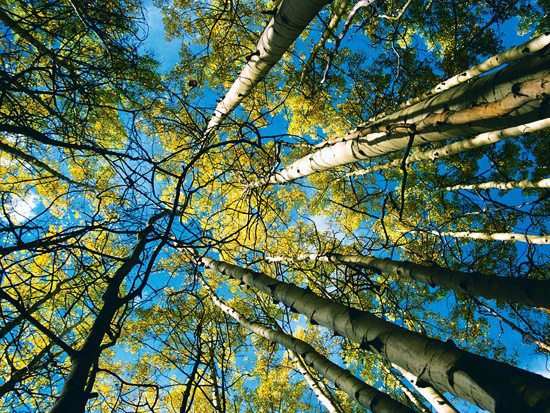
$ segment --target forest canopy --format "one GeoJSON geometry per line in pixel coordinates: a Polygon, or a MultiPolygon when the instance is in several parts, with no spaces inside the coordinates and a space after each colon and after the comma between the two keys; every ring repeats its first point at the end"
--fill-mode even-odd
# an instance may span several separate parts
{"type": "Polygon", "coordinates": [[[155,0],[154,4],[131,0],[13,0],[0,3],[0,410],[8,412],[177,412],[181,413],[320,412],[550,412],[550,214],[550,2],[546,0],[275,0],[155,0]],[[161,28],[160,12],[165,39],[178,46],[177,55],[162,55],[161,40],[147,37],[161,28]]]}

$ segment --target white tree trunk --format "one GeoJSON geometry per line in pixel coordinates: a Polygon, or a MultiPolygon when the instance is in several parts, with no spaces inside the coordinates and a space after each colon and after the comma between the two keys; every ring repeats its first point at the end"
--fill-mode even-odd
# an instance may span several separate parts
{"type": "MultiPolygon", "coordinates": [[[[409,100],[398,107],[401,109],[412,105],[451,88],[508,63],[518,60],[528,55],[543,49],[550,43],[550,33],[545,33],[522,44],[511,48],[503,52],[493,56],[485,61],[466,70],[455,76],[440,83],[428,91],[419,96],[409,100]]],[[[373,122],[387,116],[387,114],[383,113],[368,121],[373,122]]]]}
{"type": "Polygon", "coordinates": [[[296,311],[307,316],[312,323],[321,325],[359,344],[364,349],[380,355],[386,359],[434,386],[473,403],[482,408],[494,412],[550,413],[550,380],[536,374],[496,361],[461,350],[451,342],[445,342],[424,336],[379,318],[370,313],[345,306],[319,296],[309,290],[276,280],[262,273],[249,270],[230,264],[204,257],[197,260],[199,264],[245,283],[282,302],[296,311]]]}
{"type": "Polygon", "coordinates": [[[494,182],[494,181],[477,184],[467,185],[457,185],[450,187],[445,188],[446,191],[468,190],[485,189],[490,189],[509,190],[517,188],[550,188],[550,179],[544,179],[539,181],[525,180],[518,181],[500,182],[494,182]]]}
{"type": "Polygon", "coordinates": [[[310,154],[271,176],[254,182],[251,186],[289,182],[314,173],[361,160],[382,155],[406,148],[412,138],[414,146],[461,136],[468,136],[519,127],[544,119],[550,118],[550,114],[544,102],[550,94],[550,46],[498,71],[468,83],[459,85],[451,89],[386,117],[373,124],[355,131],[339,139],[335,143],[310,154]]]}
{"type": "Polygon", "coordinates": [[[341,42],[347,33],[350,27],[354,17],[361,8],[370,6],[376,0],[359,0],[354,6],[351,10],[347,17],[345,21],[341,32],[335,40],[334,44],[328,56],[328,60],[324,71],[323,76],[320,82],[321,85],[325,83],[330,69],[332,65],[332,61],[338,49],[341,42]]]}
{"type": "Polygon", "coordinates": [[[330,36],[333,35],[333,31],[334,31],[341,20],[350,1],[351,0],[342,0],[340,4],[331,19],[321,38],[312,51],[307,61],[303,66],[301,78],[301,81],[303,81],[305,75],[309,70],[313,63],[313,61],[330,36]]]}
{"type": "Polygon", "coordinates": [[[388,259],[382,259],[370,256],[356,255],[343,255],[334,253],[329,255],[307,254],[300,255],[296,258],[276,257],[265,257],[266,261],[274,262],[287,261],[299,262],[307,260],[329,262],[351,266],[358,266],[388,274],[393,274],[419,282],[428,284],[433,287],[438,286],[474,296],[482,296],[486,298],[495,299],[508,302],[519,303],[533,307],[550,309],[550,281],[497,276],[479,273],[472,273],[453,270],[435,265],[428,266],[410,262],[404,262],[388,259]]]}
{"type": "Polygon", "coordinates": [[[417,394],[416,394],[410,389],[402,383],[400,378],[390,369],[383,364],[381,364],[382,369],[389,375],[392,376],[396,383],[401,389],[406,396],[417,408],[420,412],[425,413],[432,413],[428,409],[423,403],[420,399],[417,394]]]}
{"type": "MultiPolygon", "coordinates": [[[[418,152],[408,156],[405,162],[407,165],[418,161],[427,160],[433,160],[447,157],[468,151],[477,148],[496,143],[512,137],[515,137],[550,127],[550,117],[524,125],[481,134],[473,138],[457,142],[435,149],[422,152],[418,152]]],[[[390,169],[392,167],[400,167],[402,163],[402,159],[396,159],[396,160],[345,174],[345,177],[365,175],[377,171],[390,169]]]]}
{"type": "Polygon", "coordinates": [[[462,232],[450,232],[430,231],[426,231],[429,233],[441,236],[449,236],[457,238],[467,238],[485,240],[520,242],[524,242],[532,244],[550,244],[550,235],[531,235],[516,233],[494,233],[490,234],[488,233],[464,231],[462,232]]]}
{"type": "Polygon", "coordinates": [[[318,399],[323,406],[331,413],[343,413],[329,397],[327,397],[319,385],[317,380],[312,376],[308,370],[308,367],[305,365],[300,356],[293,351],[289,349],[288,351],[292,360],[295,362],[296,367],[318,399]]]}
{"type": "MultiPolygon", "coordinates": [[[[266,327],[261,324],[249,321],[237,311],[223,303],[203,284],[207,289],[214,304],[226,314],[232,317],[244,327],[256,334],[266,339],[279,344],[301,356],[306,363],[329,380],[363,406],[375,413],[414,413],[412,410],[373,387],[365,383],[346,370],[332,362],[326,357],[318,352],[308,343],[279,331],[266,327]]],[[[219,265],[229,265],[207,258],[201,258],[200,264],[208,268],[219,270],[219,265]]]]}
{"type": "Polygon", "coordinates": [[[209,343],[210,348],[209,349],[209,367],[210,371],[211,391],[211,399],[214,410],[214,412],[220,413],[224,413],[224,409],[222,408],[222,404],[220,395],[219,390],[217,376],[215,360],[214,347],[209,343]]]}
{"type": "Polygon", "coordinates": [[[255,51],[227,93],[217,106],[209,122],[204,136],[209,135],[213,130],[226,117],[248,96],[258,82],[263,79],[322,8],[330,0],[282,0],[275,11],[274,15],[263,30],[255,51]]]}
{"type": "Polygon", "coordinates": [[[460,413],[445,397],[443,394],[436,389],[428,385],[423,384],[422,386],[418,386],[418,378],[407,371],[394,364],[393,367],[401,373],[405,379],[407,379],[416,390],[431,404],[438,413],[460,413]]]}

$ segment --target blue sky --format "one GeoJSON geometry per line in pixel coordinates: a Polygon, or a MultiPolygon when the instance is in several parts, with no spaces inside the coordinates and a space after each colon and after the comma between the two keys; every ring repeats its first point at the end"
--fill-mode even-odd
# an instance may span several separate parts
{"type": "Polygon", "coordinates": [[[153,5],[151,2],[147,2],[146,8],[145,8],[147,15],[146,17],[149,28],[148,36],[144,44],[144,49],[154,52],[154,57],[160,61],[162,70],[167,71],[173,68],[173,67],[179,60],[179,51],[181,43],[177,38],[169,42],[166,40],[164,26],[162,19],[161,10],[153,5]]]}

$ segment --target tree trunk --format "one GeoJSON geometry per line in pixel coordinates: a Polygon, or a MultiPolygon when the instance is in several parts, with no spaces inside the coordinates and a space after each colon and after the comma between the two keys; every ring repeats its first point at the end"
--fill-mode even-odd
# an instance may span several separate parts
{"type": "MultiPolygon", "coordinates": [[[[431,286],[439,286],[470,295],[511,302],[519,303],[534,307],[540,307],[550,309],[550,281],[495,276],[475,272],[471,273],[453,270],[437,266],[427,266],[410,262],[402,262],[389,259],[383,259],[358,255],[350,255],[332,254],[328,255],[304,254],[293,260],[294,262],[308,260],[331,262],[335,264],[343,264],[349,266],[359,266],[389,274],[393,274],[427,284],[431,286]]],[[[282,257],[265,257],[269,261],[280,261],[286,259],[282,257]]]]}
{"type": "MultiPolygon", "coordinates": [[[[528,55],[538,51],[550,44],[550,33],[545,33],[530,40],[520,45],[511,48],[488,59],[483,62],[472,67],[451,78],[440,83],[428,91],[419,96],[405,102],[398,108],[401,109],[410,106],[421,101],[472,79],[480,75],[506,64],[520,59],[528,55]]],[[[379,120],[389,114],[382,114],[371,120],[373,121],[379,120]]]]}
{"type": "Polygon", "coordinates": [[[191,395],[191,391],[195,383],[196,378],[199,366],[201,363],[201,354],[202,356],[201,350],[199,345],[198,349],[197,354],[193,368],[185,385],[184,391],[182,393],[182,402],[179,409],[179,413],[187,413],[193,404],[188,402],[191,395]]]}
{"type": "Polygon", "coordinates": [[[340,4],[331,19],[321,38],[310,53],[310,56],[306,62],[303,66],[302,70],[301,81],[303,81],[306,74],[310,69],[312,65],[315,58],[328,39],[331,35],[335,37],[333,32],[341,20],[350,1],[351,0],[342,0],[340,4]]]}
{"type": "Polygon", "coordinates": [[[57,400],[50,413],[79,413],[84,412],[89,395],[85,390],[90,383],[87,383],[90,370],[101,354],[101,345],[104,337],[111,325],[112,320],[116,313],[124,303],[119,296],[120,287],[126,277],[135,266],[140,263],[140,257],[149,241],[147,237],[153,230],[153,222],[167,214],[162,212],[150,219],[147,226],[138,235],[138,242],[131,254],[117,270],[109,281],[108,286],[103,296],[103,305],[92,325],[82,347],[71,356],[71,369],[63,386],[57,400]]]}
{"type": "MultiPolygon", "coordinates": [[[[414,413],[411,409],[358,379],[347,370],[340,367],[318,352],[309,344],[299,339],[248,320],[239,313],[221,302],[210,291],[210,296],[215,305],[219,307],[222,311],[236,320],[245,328],[266,339],[279,344],[301,356],[306,363],[329,380],[335,383],[338,388],[346,393],[353,399],[374,413],[388,413],[392,412],[414,413]]],[[[213,269],[220,265],[229,265],[202,257],[201,264],[213,269]]]]}
{"type": "Polygon", "coordinates": [[[376,0],[359,0],[354,6],[351,10],[347,17],[345,21],[341,32],[335,40],[332,48],[328,56],[327,62],[323,74],[323,76],[320,82],[320,85],[323,85],[326,81],[329,72],[331,68],[333,59],[339,47],[341,42],[347,33],[352,23],[354,18],[357,13],[361,8],[370,6],[376,0]]]}
{"type": "Polygon", "coordinates": [[[524,242],[532,244],[550,244],[550,235],[532,235],[516,233],[488,233],[464,231],[462,232],[450,232],[432,231],[428,231],[428,233],[441,236],[448,236],[456,238],[467,238],[485,240],[518,242],[524,242]]]}
{"type": "Polygon", "coordinates": [[[450,187],[445,188],[446,191],[467,190],[487,189],[491,189],[508,190],[518,188],[550,188],[550,179],[545,179],[537,181],[527,180],[503,182],[487,182],[478,184],[466,185],[457,185],[450,187]]]}
{"type": "Polygon", "coordinates": [[[325,394],[319,385],[317,380],[312,376],[308,370],[308,367],[304,363],[298,354],[293,351],[289,349],[288,351],[292,360],[294,360],[296,367],[318,399],[321,404],[326,408],[329,413],[342,413],[340,408],[325,394]]]}
{"type": "MultiPolygon", "coordinates": [[[[447,157],[461,153],[484,146],[496,143],[509,138],[515,137],[550,127],[550,118],[537,121],[518,127],[514,127],[497,131],[484,133],[470,139],[459,141],[439,148],[421,152],[417,152],[408,156],[405,162],[406,165],[423,160],[433,160],[447,157]]],[[[396,159],[396,160],[345,174],[345,177],[364,175],[377,171],[390,169],[392,167],[401,167],[403,159],[396,159]]]]}
{"type": "Polygon", "coordinates": [[[546,99],[550,94],[550,45],[542,50],[504,68],[499,71],[458,86],[379,120],[375,123],[358,129],[339,139],[333,144],[301,159],[271,176],[253,183],[252,187],[268,183],[286,183],[313,173],[369,158],[379,156],[406,148],[411,140],[413,146],[464,136],[470,136],[492,131],[513,128],[550,117],[550,110],[545,103],[546,99]]]}
{"type": "Polygon", "coordinates": [[[392,366],[401,373],[405,379],[407,379],[411,384],[433,407],[438,413],[460,413],[445,397],[443,394],[436,389],[422,382],[422,387],[418,385],[418,377],[416,377],[407,371],[403,369],[396,365],[392,366]]]}
{"type": "Polygon", "coordinates": [[[205,135],[209,135],[213,130],[217,126],[248,96],[258,82],[263,79],[322,8],[330,0],[282,0],[278,7],[274,10],[274,14],[263,31],[255,50],[230,89],[217,106],[208,124],[205,135]]]}
{"type": "Polygon", "coordinates": [[[425,406],[418,396],[410,389],[403,384],[400,377],[394,372],[383,364],[381,364],[382,369],[386,374],[391,376],[402,391],[405,395],[416,407],[420,412],[425,413],[431,413],[429,409],[425,406]]]}
{"type": "Polygon", "coordinates": [[[214,347],[210,343],[209,354],[209,365],[211,385],[211,392],[212,404],[214,408],[214,412],[223,413],[222,405],[220,396],[218,383],[216,369],[215,360],[214,347]]]}
{"type": "Polygon", "coordinates": [[[310,290],[279,281],[264,274],[204,257],[198,261],[203,266],[239,280],[263,292],[309,318],[311,323],[321,325],[359,344],[362,348],[378,354],[416,376],[421,380],[492,412],[505,413],[521,412],[526,413],[550,413],[550,381],[542,376],[496,361],[461,350],[451,341],[443,342],[408,330],[381,319],[368,312],[345,306],[319,296],[310,290]]]}

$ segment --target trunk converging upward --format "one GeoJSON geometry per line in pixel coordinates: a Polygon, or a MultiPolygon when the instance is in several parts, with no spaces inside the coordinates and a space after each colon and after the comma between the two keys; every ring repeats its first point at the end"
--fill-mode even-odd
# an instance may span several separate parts
{"type": "Polygon", "coordinates": [[[318,13],[329,1],[325,0],[282,0],[276,9],[271,12],[273,16],[264,29],[254,52],[250,55],[247,63],[227,93],[218,104],[208,124],[205,135],[209,135],[250,93],[256,84],[261,81],[318,13]]]}
{"type": "Polygon", "coordinates": [[[451,341],[443,342],[406,329],[379,318],[368,312],[345,306],[317,295],[310,290],[277,280],[264,274],[208,258],[200,258],[199,264],[233,278],[242,281],[290,307],[295,311],[308,317],[312,323],[321,325],[357,343],[364,349],[378,354],[424,381],[436,387],[449,392],[482,408],[497,413],[550,413],[550,380],[536,374],[496,361],[461,350],[451,341]]]}
{"type": "Polygon", "coordinates": [[[376,157],[407,148],[411,142],[413,146],[460,137],[466,137],[496,131],[515,129],[522,126],[550,117],[550,112],[546,103],[550,93],[550,45],[545,48],[496,72],[467,83],[460,84],[451,89],[361,127],[347,135],[330,141],[329,145],[296,161],[292,164],[270,176],[252,183],[251,186],[289,182],[315,173],[369,158],[376,157]]]}

